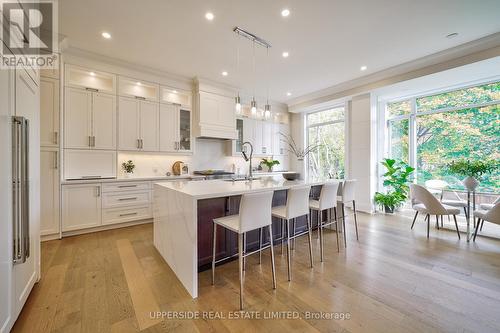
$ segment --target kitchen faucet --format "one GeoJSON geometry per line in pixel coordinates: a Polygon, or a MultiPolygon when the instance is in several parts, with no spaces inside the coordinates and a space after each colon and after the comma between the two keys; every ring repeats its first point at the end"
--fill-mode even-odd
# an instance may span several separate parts
{"type": "Polygon", "coordinates": [[[249,168],[248,179],[251,180],[253,179],[252,166],[253,147],[253,146],[250,142],[246,141],[247,142],[243,142],[241,146],[242,148],[242,154],[245,160],[245,161],[249,162],[249,168]],[[250,146],[250,156],[249,158],[243,149],[243,147],[246,143],[247,144],[250,146]]]}

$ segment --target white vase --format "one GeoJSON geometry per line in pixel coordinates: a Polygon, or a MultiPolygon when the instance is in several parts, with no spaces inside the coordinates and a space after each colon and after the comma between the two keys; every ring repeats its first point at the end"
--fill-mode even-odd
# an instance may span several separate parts
{"type": "Polygon", "coordinates": [[[467,188],[468,191],[472,192],[476,189],[480,182],[473,177],[469,176],[462,180],[463,185],[467,188]]]}
{"type": "Polygon", "coordinates": [[[124,174],[124,178],[130,178],[133,173],[131,173],[125,172],[124,174]]]}

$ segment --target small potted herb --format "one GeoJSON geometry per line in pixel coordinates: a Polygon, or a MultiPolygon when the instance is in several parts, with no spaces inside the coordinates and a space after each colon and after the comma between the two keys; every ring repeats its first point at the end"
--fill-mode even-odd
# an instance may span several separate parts
{"type": "Polygon", "coordinates": [[[129,176],[133,174],[133,171],[135,167],[135,165],[132,160],[128,160],[127,162],[123,162],[122,164],[122,168],[124,172],[126,178],[131,177],[129,176]]]}
{"type": "Polygon", "coordinates": [[[482,160],[471,161],[467,159],[460,159],[447,164],[447,168],[450,172],[460,176],[466,177],[462,181],[463,185],[467,188],[468,191],[474,191],[479,184],[479,181],[484,174],[490,173],[498,166],[498,162],[493,160],[489,160],[481,161],[482,160]]]}
{"type": "Polygon", "coordinates": [[[272,171],[274,165],[278,165],[281,163],[277,160],[275,160],[271,158],[263,158],[260,163],[261,165],[265,165],[268,169],[269,172],[273,172],[272,171]]]}

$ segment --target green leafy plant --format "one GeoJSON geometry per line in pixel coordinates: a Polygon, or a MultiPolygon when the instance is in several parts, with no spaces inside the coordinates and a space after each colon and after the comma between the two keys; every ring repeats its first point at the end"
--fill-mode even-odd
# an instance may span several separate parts
{"type": "Polygon", "coordinates": [[[383,184],[387,189],[386,193],[376,192],[373,200],[378,204],[387,208],[386,210],[391,212],[396,208],[402,205],[408,199],[410,177],[415,169],[404,162],[400,160],[390,159],[386,158],[380,163],[387,169],[383,176],[384,178],[383,184]]]}
{"type": "Polygon", "coordinates": [[[467,159],[460,159],[447,164],[446,166],[449,172],[462,176],[467,177],[471,177],[479,179],[485,174],[491,173],[493,171],[498,167],[498,161],[490,160],[480,161],[482,160],[477,160],[471,161],[467,159]]]}
{"type": "Polygon", "coordinates": [[[133,173],[133,171],[135,167],[135,165],[132,160],[128,160],[127,162],[123,162],[122,165],[122,169],[127,173],[133,173]]]}
{"type": "Polygon", "coordinates": [[[260,163],[262,165],[264,165],[268,167],[269,171],[272,171],[273,166],[275,165],[279,165],[281,163],[277,160],[273,160],[272,158],[263,158],[260,163]]]}

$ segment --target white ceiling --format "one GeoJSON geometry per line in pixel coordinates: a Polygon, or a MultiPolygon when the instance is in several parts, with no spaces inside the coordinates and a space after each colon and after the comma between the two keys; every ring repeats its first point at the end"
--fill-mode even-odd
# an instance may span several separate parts
{"type": "Polygon", "coordinates": [[[418,0],[272,0],[175,0],[59,0],[60,33],[67,36],[70,46],[188,77],[197,76],[241,87],[247,96],[253,93],[254,82],[252,72],[251,43],[241,38],[239,75],[236,70],[236,36],[232,31],[233,26],[240,26],[269,41],[272,45],[269,64],[263,49],[257,47],[257,96],[265,99],[267,83],[269,78],[271,100],[286,102],[292,98],[348,81],[474,40],[500,31],[500,0],[418,0]],[[211,23],[203,17],[207,11],[214,12],[215,18],[211,23]],[[109,31],[113,38],[105,41],[101,36],[102,31],[109,31]],[[287,18],[281,17],[280,12],[285,7],[292,12],[287,18]],[[451,32],[459,32],[458,37],[451,39],[444,37],[451,32]],[[289,59],[281,58],[282,51],[290,51],[289,59]],[[369,66],[367,71],[360,72],[361,65],[369,66]],[[220,74],[223,70],[230,72],[226,78],[220,74]],[[285,96],[288,91],[294,94],[290,97],[285,96]]]}

